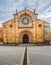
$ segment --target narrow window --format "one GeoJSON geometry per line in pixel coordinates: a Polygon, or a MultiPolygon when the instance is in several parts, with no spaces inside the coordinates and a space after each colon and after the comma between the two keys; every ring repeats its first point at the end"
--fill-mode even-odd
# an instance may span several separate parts
{"type": "Polygon", "coordinates": [[[12,28],[12,25],[9,26],[12,28]]]}
{"type": "Polygon", "coordinates": [[[39,28],[40,27],[43,25],[39,24],[39,28]]]}

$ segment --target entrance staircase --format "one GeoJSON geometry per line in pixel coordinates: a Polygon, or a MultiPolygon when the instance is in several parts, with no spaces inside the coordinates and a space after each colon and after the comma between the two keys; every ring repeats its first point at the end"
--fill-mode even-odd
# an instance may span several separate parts
{"type": "Polygon", "coordinates": [[[34,44],[24,43],[20,44],[18,45],[20,46],[34,46],[34,44]]]}

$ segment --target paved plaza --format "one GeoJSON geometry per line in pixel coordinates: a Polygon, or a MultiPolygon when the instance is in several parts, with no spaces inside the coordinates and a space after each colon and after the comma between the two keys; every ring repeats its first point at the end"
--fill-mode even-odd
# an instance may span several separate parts
{"type": "Polygon", "coordinates": [[[22,58],[22,56],[24,52],[24,47],[11,46],[0,46],[0,65],[16,65],[20,63],[22,58]]]}
{"type": "MultiPolygon", "coordinates": [[[[19,64],[20,65],[20,63],[22,59],[23,54],[25,49],[25,46],[0,46],[0,65],[15,65],[19,64]]],[[[29,57],[30,65],[32,64],[35,65],[51,65],[51,46],[28,46],[27,48],[29,57]]]]}
{"type": "Polygon", "coordinates": [[[30,47],[32,48],[28,47],[29,56],[30,60],[30,64],[37,65],[51,65],[51,46],[37,46],[33,47],[30,47]]]}

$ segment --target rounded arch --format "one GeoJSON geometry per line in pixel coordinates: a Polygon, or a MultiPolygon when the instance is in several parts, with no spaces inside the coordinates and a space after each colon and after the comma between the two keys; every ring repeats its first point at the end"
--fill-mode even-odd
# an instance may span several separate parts
{"type": "Polygon", "coordinates": [[[18,38],[18,42],[21,43],[23,43],[23,37],[26,33],[27,37],[29,37],[29,41],[28,39],[29,43],[33,42],[33,35],[31,31],[23,30],[25,31],[21,31],[18,36],[20,36],[18,38]]]}

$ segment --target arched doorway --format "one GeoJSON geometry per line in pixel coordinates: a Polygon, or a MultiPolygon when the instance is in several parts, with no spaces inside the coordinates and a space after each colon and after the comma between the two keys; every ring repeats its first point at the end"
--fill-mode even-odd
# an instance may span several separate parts
{"type": "Polygon", "coordinates": [[[23,37],[23,43],[29,43],[29,36],[26,34],[24,34],[23,37]]]}
{"type": "Polygon", "coordinates": [[[33,41],[33,33],[30,31],[28,30],[24,30],[20,32],[18,36],[18,43],[24,43],[22,42],[27,43],[32,43],[33,41]],[[25,40],[26,38],[26,42],[25,40]]]}

